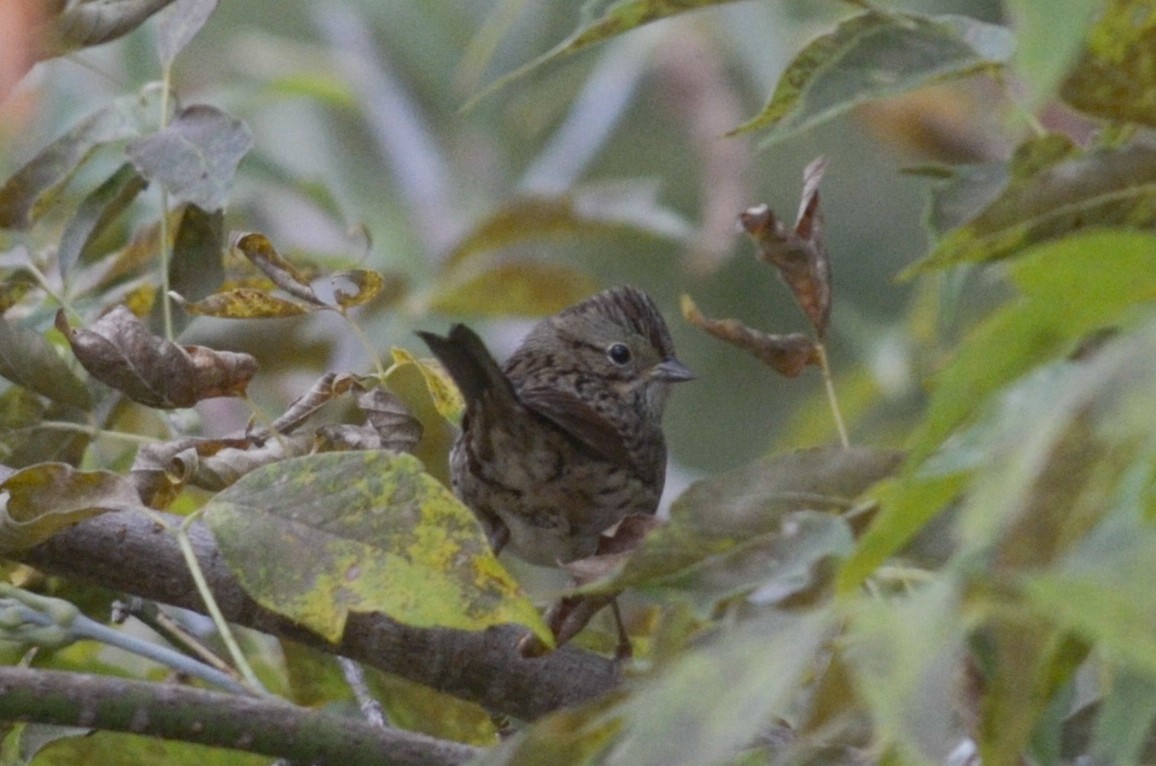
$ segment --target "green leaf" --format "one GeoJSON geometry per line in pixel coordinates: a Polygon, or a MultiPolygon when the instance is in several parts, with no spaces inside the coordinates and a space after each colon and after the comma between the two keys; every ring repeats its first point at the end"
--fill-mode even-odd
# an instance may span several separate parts
{"type": "Polygon", "coordinates": [[[1101,708],[1095,722],[1090,752],[1090,761],[1117,766],[1142,762],[1145,758],[1145,745],[1156,717],[1156,684],[1151,675],[1124,671],[1114,673],[1110,681],[1110,687],[1101,704],[1101,708]]]}
{"type": "Polygon", "coordinates": [[[672,504],[670,523],[651,532],[616,575],[588,589],[614,591],[626,587],[680,591],[708,610],[717,600],[763,588],[762,600],[775,600],[810,585],[811,567],[823,557],[844,555],[851,549],[851,533],[845,521],[832,514],[850,509],[859,494],[892,471],[902,458],[894,452],[858,447],[810,449],[762,459],[738,469],[696,482],[672,504]]]}
{"type": "Polygon", "coordinates": [[[45,48],[52,55],[62,55],[80,48],[95,46],[111,41],[131,32],[158,11],[170,4],[174,0],[90,0],[70,3],[67,10],[54,19],[46,35],[45,48]]]}
{"type": "Polygon", "coordinates": [[[219,0],[177,0],[158,15],[158,31],[157,40],[162,66],[169,68],[177,56],[201,29],[218,6],[219,0]]]}
{"type": "Polygon", "coordinates": [[[934,388],[926,416],[912,439],[912,465],[918,464],[954,430],[976,412],[988,395],[1041,363],[1070,351],[1073,345],[1089,333],[1122,321],[1128,308],[1156,297],[1156,235],[1125,231],[1105,231],[1075,235],[1033,248],[1009,267],[1009,276],[1024,294],[999,310],[972,331],[948,365],[934,378],[934,388]]]}
{"type": "MultiPolygon", "coordinates": [[[[224,216],[220,210],[208,212],[190,203],[185,205],[176,228],[170,265],[170,289],[187,300],[196,301],[207,297],[219,288],[224,278],[223,256],[224,240],[224,216]]],[[[187,319],[179,314],[174,319],[174,333],[178,334],[187,324],[187,319]]]]}
{"type": "Polygon", "coordinates": [[[75,465],[81,461],[93,436],[87,429],[89,412],[72,406],[49,402],[21,386],[10,386],[0,394],[0,462],[15,468],[24,467],[46,462],[63,462],[75,465]],[[53,423],[75,423],[77,428],[65,431],[58,426],[50,427],[46,421],[53,423]]]}
{"type": "Polygon", "coordinates": [[[159,183],[179,201],[190,202],[207,211],[214,211],[221,208],[240,162],[253,145],[252,133],[245,123],[212,106],[197,103],[180,111],[166,127],[156,133],[130,142],[127,148],[128,157],[146,179],[159,183]]]}
{"type": "Polygon", "coordinates": [[[446,268],[453,269],[475,256],[520,244],[542,240],[577,239],[603,236],[637,234],[680,240],[689,236],[691,229],[681,216],[658,203],[656,184],[633,181],[586,186],[559,197],[524,197],[508,203],[482,220],[468,232],[447,257],[446,268]]]}
{"type": "Polygon", "coordinates": [[[853,606],[848,630],[839,642],[840,654],[853,676],[858,694],[867,704],[883,743],[900,743],[907,752],[922,756],[915,762],[943,763],[959,738],[953,724],[959,705],[959,677],[968,627],[963,620],[960,584],[952,578],[942,578],[926,584],[903,599],[862,599],[853,606]]]}
{"type": "Polygon", "coordinates": [[[91,247],[108,229],[146,187],[147,183],[130,164],[125,163],[84,199],[66,226],[61,237],[58,253],[59,268],[62,274],[67,274],[78,261],[91,256],[91,247]]]}
{"type": "Polygon", "coordinates": [[[206,521],[215,534],[223,556],[247,592],[266,608],[292,618],[334,642],[341,638],[349,612],[381,613],[410,626],[475,630],[506,623],[523,624],[548,643],[551,635],[535,609],[494,556],[477,520],[442,484],[424,472],[420,462],[412,456],[379,451],[322,454],[288,460],[256,470],[216,496],[206,507],[206,521]]]}
{"type": "Polygon", "coordinates": [[[41,463],[12,473],[0,483],[0,491],[8,493],[7,509],[0,515],[0,549],[9,551],[30,548],[85,519],[110,511],[139,510],[143,508],[133,484],[125,478],[107,471],[79,471],[64,463],[41,463]]]}
{"type": "Polygon", "coordinates": [[[84,119],[63,136],[47,146],[8,180],[0,190],[0,228],[27,229],[40,218],[87,159],[101,146],[138,135],[146,120],[151,107],[143,96],[126,96],[116,100],[84,119]]]}
{"type": "Polygon", "coordinates": [[[1012,178],[1027,178],[1052,165],[1079,155],[1079,149],[1069,137],[1054,133],[1030,139],[1018,147],[1011,162],[997,162],[951,167],[946,178],[933,186],[927,213],[927,226],[938,241],[954,230],[972,222],[1004,192],[1012,178]]]}
{"type": "MultiPolygon", "coordinates": [[[[1156,58],[1151,54],[1156,48],[1156,4],[1151,0],[1112,0],[1089,33],[1082,54],[1062,86],[1061,95],[1070,104],[1093,115],[1118,122],[1135,122],[1156,127],[1156,58]]],[[[1041,27],[1040,32],[1046,34],[1051,32],[1050,22],[1047,27],[1041,27]]],[[[1053,13],[1053,3],[1047,3],[1048,12],[1053,13]]]]}
{"type": "Polygon", "coordinates": [[[582,7],[582,16],[579,26],[572,34],[549,51],[514,71],[504,75],[489,85],[467,103],[467,109],[478,101],[546,64],[566,57],[584,49],[652,22],[702,8],[725,4],[734,0],[587,0],[582,7]]]}
{"type": "Polygon", "coordinates": [[[599,289],[598,283],[587,274],[567,265],[532,261],[503,263],[458,281],[439,283],[430,299],[430,308],[441,313],[492,316],[522,315],[535,317],[550,315],[589,297],[599,289]]]}
{"type": "Polygon", "coordinates": [[[936,476],[908,475],[882,481],[872,492],[872,498],[879,506],[879,512],[840,569],[836,582],[838,591],[847,594],[855,592],[876,569],[909,542],[962,491],[967,475],[959,473],[936,476]]]}
{"type": "MultiPolygon", "coordinates": [[[[1092,151],[1073,158],[1062,140],[1045,136],[1019,148],[1005,187],[996,195],[991,194],[1000,180],[997,171],[985,181],[985,193],[974,198],[972,208],[940,221],[938,225],[959,224],[953,229],[944,231],[932,252],[907,270],[903,276],[972,261],[987,261],[1007,257],[1029,246],[1058,239],[1091,227],[1151,228],[1156,222],[1156,149],[1141,145],[1092,151]],[[987,204],[980,210],[974,209],[979,201],[987,204]]],[[[961,194],[964,188],[975,184],[966,178],[949,182],[953,194],[961,194]]]]}
{"type": "Polygon", "coordinates": [[[833,624],[830,613],[821,611],[800,616],[773,614],[748,621],[682,654],[655,677],[640,683],[627,702],[607,715],[621,720],[621,730],[611,752],[601,763],[617,766],[698,766],[722,762],[753,742],[775,716],[787,715],[833,624]]]}
{"type": "Polygon", "coordinates": [[[1048,0],[1007,0],[1005,7],[1016,33],[1016,47],[1013,63],[1016,73],[1026,86],[1029,98],[1026,107],[1034,109],[1053,99],[1060,84],[1073,68],[1082,46],[1094,13],[1103,5],[1103,0],[1068,0],[1058,3],[1048,0]]]}
{"type": "Polygon", "coordinates": [[[961,77],[1005,62],[1011,55],[1014,40],[1007,29],[960,16],[928,16],[870,11],[842,22],[835,30],[809,43],[788,66],[769,102],[757,116],[735,129],[731,135],[758,130],[770,130],[762,145],[766,145],[826,121],[865,101],[899,94],[933,83],[961,77]]]}
{"type": "Polygon", "coordinates": [[[0,375],[28,389],[60,403],[87,410],[92,404],[91,396],[83,383],[72,371],[53,345],[46,340],[40,333],[0,317],[0,375]]]}

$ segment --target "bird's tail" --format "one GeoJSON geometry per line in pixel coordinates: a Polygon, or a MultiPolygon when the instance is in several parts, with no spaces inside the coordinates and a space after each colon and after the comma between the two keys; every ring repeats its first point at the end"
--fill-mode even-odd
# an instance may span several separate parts
{"type": "Polygon", "coordinates": [[[449,373],[460,391],[468,408],[474,406],[482,396],[488,393],[503,397],[515,398],[511,385],[499,366],[477,334],[462,324],[456,324],[451,327],[449,334],[444,337],[420,330],[418,334],[449,373]]]}

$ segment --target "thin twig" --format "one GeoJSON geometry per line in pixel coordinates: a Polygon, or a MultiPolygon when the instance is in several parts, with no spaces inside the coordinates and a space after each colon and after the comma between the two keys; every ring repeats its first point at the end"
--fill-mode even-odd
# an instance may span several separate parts
{"type": "Polygon", "coordinates": [[[380,703],[369,691],[363,667],[353,660],[339,655],[337,657],[343,676],[353,692],[363,716],[369,723],[379,727],[387,727],[388,723],[380,703]]]}

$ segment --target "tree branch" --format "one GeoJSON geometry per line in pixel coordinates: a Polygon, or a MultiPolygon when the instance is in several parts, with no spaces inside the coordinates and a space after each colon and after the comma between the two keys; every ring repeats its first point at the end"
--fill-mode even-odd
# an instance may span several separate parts
{"type": "Polygon", "coordinates": [[[242,750],[312,764],[415,766],[457,766],[481,754],[480,749],[409,732],[375,726],[356,718],[346,718],[290,704],[275,698],[257,698],[211,692],[191,687],[151,683],[114,677],[0,666],[0,719],[112,730],[242,750]]]}
{"type": "MultiPolygon", "coordinates": [[[[246,595],[222,559],[210,531],[195,523],[188,533],[211,588],[227,620],[336,653],[520,719],[531,720],[557,708],[580,702],[610,691],[618,682],[617,666],[609,659],[567,646],[541,658],[522,658],[515,647],[523,631],[511,626],[476,632],[412,628],[377,614],[350,613],[342,642],[334,645],[288,619],[264,609],[246,595]]],[[[36,548],[12,554],[15,558],[51,573],[199,611],[204,610],[172,536],[145,517],[131,512],[114,512],[93,518],[61,533],[36,548]]]]}

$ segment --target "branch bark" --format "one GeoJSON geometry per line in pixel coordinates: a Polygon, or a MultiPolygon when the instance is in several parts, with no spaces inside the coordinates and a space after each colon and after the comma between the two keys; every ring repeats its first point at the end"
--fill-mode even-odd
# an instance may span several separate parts
{"type": "Polygon", "coordinates": [[[0,666],[0,719],[94,728],[138,734],[242,750],[311,764],[349,766],[457,766],[481,754],[480,749],[399,730],[374,726],[360,719],[342,717],[290,704],[276,698],[256,698],[212,692],[190,687],[152,683],[114,677],[0,666]]]}
{"type": "MultiPolygon", "coordinates": [[[[515,647],[523,632],[512,626],[477,632],[419,629],[399,624],[380,614],[350,614],[342,641],[335,645],[287,619],[263,608],[246,595],[222,559],[210,531],[197,523],[188,531],[199,561],[227,620],[339,654],[520,719],[532,720],[550,711],[604,694],[617,684],[619,677],[614,661],[567,646],[541,658],[522,658],[515,647]]],[[[14,554],[15,558],[50,573],[202,612],[203,607],[173,537],[144,516],[129,512],[114,512],[93,518],[61,533],[37,547],[14,554]]]]}

